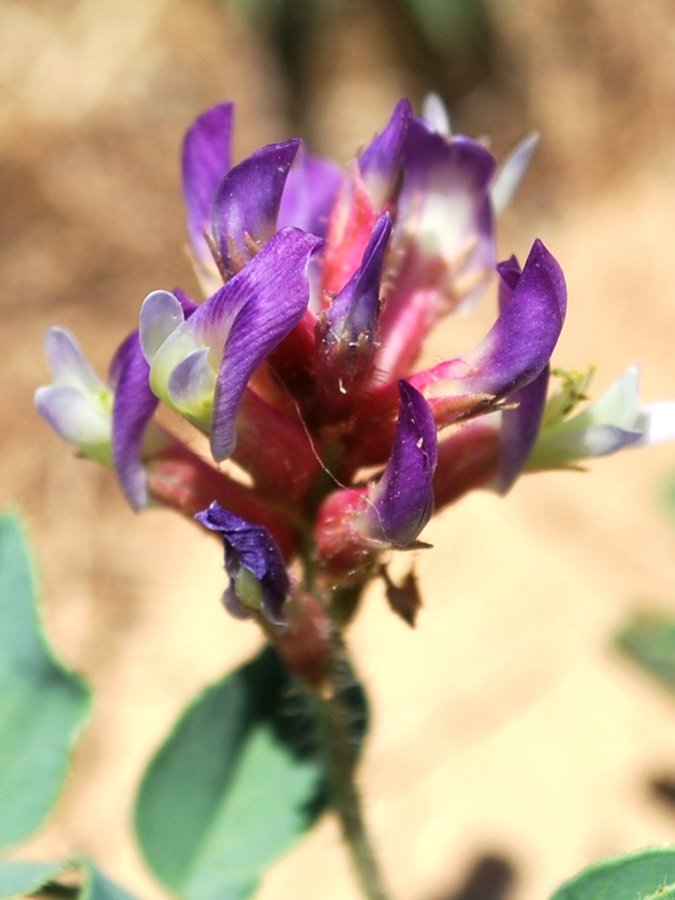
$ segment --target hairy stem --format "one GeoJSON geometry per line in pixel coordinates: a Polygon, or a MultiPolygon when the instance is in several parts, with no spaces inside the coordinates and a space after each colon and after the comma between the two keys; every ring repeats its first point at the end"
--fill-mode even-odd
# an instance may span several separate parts
{"type": "Polygon", "coordinates": [[[311,694],[317,716],[320,744],[327,764],[328,784],[331,805],[339,819],[341,828],[363,895],[370,900],[389,900],[365,823],[360,796],[354,777],[355,762],[350,724],[350,711],[343,700],[346,674],[348,670],[345,651],[341,641],[336,639],[333,646],[327,682],[321,691],[313,690],[311,694]]]}

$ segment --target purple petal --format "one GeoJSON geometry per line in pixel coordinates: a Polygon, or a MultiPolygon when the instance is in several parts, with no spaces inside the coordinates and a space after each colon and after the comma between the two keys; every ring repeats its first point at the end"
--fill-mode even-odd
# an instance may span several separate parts
{"type": "Polygon", "coordinates": [[[256,253],[274,234],[282,195],[288,174],[300,144],[298,139],[283,143],[267,145],[254,153],[229,171],[217,189],[213,213],[213,231],[225,271],[231,277],[243,268],[256,253]]]}
{"type": "Polygon", "coordinates": [[[226,592],[229,596],[228,608],[237,610],[238,615],[252,605],[249,598],[238,593],[237,588],[241,591],[242,569],[247,570],[259,585],[262,602],[261,608],[268,620],[278,625],[285,624],[282,612],[283,604],[290,590],[290,581],[279,549],[270,531],[262,525],[254,525],[224,509],[218,502],[214,502],[208,509],[196,515],[195,519],[208,529],[220,533],[223,539],[225,551],[225,566],[232,583],[226,592]]]}
{"type": "Polygon", "coordinates": [[[409,126],[404,149],[405,173],[399,204],[399,215],[404,231],[413,241],[422,258],[440,258],[449,266],[453,289],[466,304],[473,300],[481,291],[496,262],[493,229],[493,217],[488,191],[497,163],[486,148],[471,139],[459,136],[449,141],[443,136],[429,130],[422,120],[414,119],[409,126]]]}
{"type": "Polygon", "coordinates": [[[382,477],[370,494],[366,517],[372,538],[399,547],[405,547],[415,540],[433,513],[434,499],[432,483],[438,456],[438,446],[435,424],[432,412],[421,394],[405,381],[399,380],[399,387],[401,402],[393,450],[382,477]]]}
{"type": "Polygon", "coordinates": [[[360,173],[376,208],[381,209],[384,204],[391,200],[400,176],[403,159],[402,153],[409,125],[413,117],[412,108],[407,100],[401,100],[397,105],[386,127],[370,144],[362,153],[358,161],[360,173]]]}
{"type": "Polygon", "coordinates": [[[305,150],[304,144],[301,144],[287,178],[281,201],[277,224],[278,231],[284,227],[296,227],[322,238],[326,236],[329,218],[336,196],[344,177],[342,170],[333,162],[312,155],[305,150]]]}
{"type": "Polygon", "coordinates": [[[285,229],[275,235],[244,269],[193,314],[189,323],[200,342],[218,351],[224,345],[215,392],[211,431],[211,449],[215,460],[222,461],[230,455],[236,443],[235,419],[244,390],[255,369],[303,317],[309,299],[310,287],[307,277],[307,269],[311,255],[322,245],[322,241],[297,229],[285,229]]]}
{"type": "Polygon", "coordinates": [[[499,467],[495,482],[495,489],[502,494],[507,494],[525,467],[537,441],[544,411],[549,380],[549,365],[529,384],[509,396],[509,402],[518,405],[502,412],[501,417],[499,460],[499,467]]]}
{"type": "Polygon", "coordinates": [[[522,273],[521,268],[514,254],[507,260],[502,262],[497,265],[497,270],[500,277],[499,290],[499,308],[501,314],[511,298],[522,273]]]}
{"type": "Polygon", "coordinates": [[[142,352],[138,330],[125,339],[116,354],[110,369],[115,375],[116,386],[112,422],[112,439],[113,461],[123,492],[134,509],[138,511],[147,505],[148,499],[146,478],[142,463],[142,448],[144,436],[158,404],[158,400],[150,389],[149,380],[150,367],[142,352]]]}
{"type": "Polygon", "coordinates": [[[213,206],[218,186],[230,169],[230,155],[233,103],[225,103],[213,107],[198,117],[185,136],[182,154],[182,173],[183,191],[187,212],[188,233],[197,261],[211,261],[211,252],[203,233],[210,231],[213,206]]]}
{"type": "Polygon", "coordinates": [[[325,339],[328,344],[344,341],[351,345],[355,344],[364,332],[372,341],[375,332],[379,310],[380,286],[384,258],[392,228],[390,213],[384,213],[376,223],[364,254],[362,264],[344,288],[333,301],[326,314],[328,328],[325,339]]]}
{"type": "Polygon", "coordinates": [[[547,365],[562,328],[566,307],[566,290],[563,274],[558,264],[540,241],[535,241],[522,274],[510,298],[506,300],[497,322],[483,341],[468,356],[445,363],[411,378],[412,383],[424,392],[434,411],[438,425],[443,426],[461,415],[477,411],[481,405],[489,405],[532,382],[547,365]]]}
{"type": "Polygon", "coordinates": [[[566,288],[563,273],[555,259],[546,249],[540,240],[534,243],[512,296],[495,324],[484,340],[466,359],[470,367],[480,369],[476,382],[481,391],[496,395],[521,387],[533,380],[546,366],[559,337],[566,311],[566,288]]]}

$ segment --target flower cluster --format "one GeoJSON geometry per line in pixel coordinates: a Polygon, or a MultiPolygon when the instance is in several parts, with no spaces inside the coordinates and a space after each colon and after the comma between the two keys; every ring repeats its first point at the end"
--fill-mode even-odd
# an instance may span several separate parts
{"type": "Polygon", "coordinates": [[[529,162],[536,139],[526,138],[499,170],[491,153],[478,141],[452,134],[441,103],[432,96],[420,118],[403,99],[388,122],[346,170],[311,154],[299,139],[267,145],[231,167],[232,104],[217,105],[200,116],[185,135],[182,166],[188,232],[195,268],[208,299],[200,304],[179,291],[154,291],[142,303],[138,327],[116,352],[106,384],[90,369],[72,335],[59,328],[47,333],[47,352],[55,382],[36,393],[37,411],[82,454],[113,467],[129,503],[137,510],[152,502],[174,506],[223,536],[231,585],[226,594],[228,608],[240,616],[256,610],[267,622],[283,622],[285,600],[294,587],[285,567],[301,552],[307,568],[305,582],[321,588],[361,585],[379,571],[383,551],[413,547],[432,513],[475,487],[506,492],[524,470],[573,465],[577,460],[673,433],[673,405],[639,410],[636,371],[631,369],[599,402],[570,418],[589,385],[587,376],[567,375],[548,402],[549,361],[564,323],[567,291],[560,266],[540,241],[536,240],[522,268],[514,257],[498,265],[493,218],[513,193],[529,162]],[[499,315],[483,341],[463,355],[421,371],[415,368],[429,331],[445,316],[471,307],[493,280],[498,284],[499,315]],[[160,403],[181,415],[207,437],[215,464],[231,459],[247,475],[245,480],[199,457],[154,418],[160,403]]]}

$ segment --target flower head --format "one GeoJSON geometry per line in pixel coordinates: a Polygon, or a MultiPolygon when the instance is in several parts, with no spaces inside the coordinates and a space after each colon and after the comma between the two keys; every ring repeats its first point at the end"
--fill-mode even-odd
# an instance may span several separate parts
{"type": "Polygon", "coordinates": [[[522,269],[514,258],[497,265],[495,216],[511,198],[530,161],[537,138],[529,135],[500,167],[485,145],[453,132],[441,101],[433,96],[419,118],[406,100],[399,101],[385,125],[345,169],[310,153],[299,139],[266,145],[232,166],[233,105],[221,103],[202,114],[188,131],[183,145],[182,168],[188,235],[195,268],[208,299],[198,305],[178,290],[150,292],[141,306],[139,328],[124,341],[113,362],[108,385],[96,378],[68,332],[51,330],[46,345],[55,383],[37,392],[36,406],[57,432],[86,455],[115,467],[124,491],[136,509],[153,498],[193,515],[204,527],[223,536],[230,585],[224,599],[239,616],[257,608],[271,622],[280,622],[290,583],[286,568],[300,552],[312,583],[320,588],[361,585],[382,570],[382,553],[421,546],[419,538],[433,511],[478,487],[507,492],[523,471],[569,465],[577,460],[675,434],[673,405],[639,408],[636,371],[630,370],[606,395],[579,414],[569,415],[588,385],[572,379],[547,401],[552,355],[564,323],[568,295],[560,265],[542,243],[536,239],[522,269]],[[477,346],[424,370],[417,363],[429,332],[442,318],[473,306],[495,281],[499,308],[493,325],[477,346]],[[213,466],[175,438],[153,449],[156,411],[162,403],[208,436],[213,466]],[[231,458],[239,468],[238,480],[217,465],[231,458]]]}

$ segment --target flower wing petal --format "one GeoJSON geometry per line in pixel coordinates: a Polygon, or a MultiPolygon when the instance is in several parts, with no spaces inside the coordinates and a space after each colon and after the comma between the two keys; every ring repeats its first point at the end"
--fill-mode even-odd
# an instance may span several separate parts
{"type": "Polygon", "coordinates": [[[307,152],[303,144],[301,144],[287,177],[280,205],[277,226],[279,230],[285,227],[296,227],[322,238],[326,237],[329,217],[338,191],[343,180],[343,174],[340,168],[330,160],[319,158],[307,152]]]}
{"type": "Polygon", "coordinates": [[[45,350],[49,366],[54,378],[54,383],[58,385],[75,387],[87,394],[96,394],[107,390],[106,386],[87,362],[77,341],[73,334],[66,329],[59,327],[50,327],[45,336],[45,350]]]}
{"type": "Polygon", "coordinates": [[[400,395],[400,410],[393,450],[381,479],[368,495],[368,507],[364,515],[370,536],[387,544],[399,547],[406,547],[417,537],[432,515],[434,506],[433,480],[438,458],[438,446],[435,423],[431,410],[421,394],[405,381],[398,381],[400,395]]]}
{"type": "Polygon", "coordinates": [[[376,209],[380,212],[384,205],[391,200],[399,179],[403,160],[403,148],[409,125],[413,117],[412,108],[407,100],[400,100],[396,106],[389,121],[381,133],[376,136],[359,157],[358,163],[361,176],[376,209]]]}
{"type": "Polygon", "coordinates": [[[187,221],[188,233],[195,257],[199,263],[207,266],[212,263],[211,252],[204,235],[210,228],[213,206],[218,186],[230,169],[231,133],[234,107],[232,103],[224,103],[212,107],[197,118],[186,134],[182,151],[182,182],[184,198],[187,210],[187,221]]]}
{"type": "Polygon", "coordinates": [[[197,334],[217,327],[216,317],[234,313],[225,344],[217,376],[211,432],[211,449],[215,459],[220,462],[230,455],[236,443],[235,418],[245,387],[254,371],[270,352],[302,319],[308,304],[310,288],[307,276],[307,268],[311,256],[322,243],[319,239],[297,229],[285,229],[275,235],[246,267],[222,289],[220,306],[205,304],[196,311],[190,322],[197,334]]]}
{"type": "Polygon", "coordinates": [[[35,394],[35,405],[38,412],[60,437],[80,450],[84,455],[110,465],[110,415],[74,386],[68,385],[50,385],[38,388],[35,394]]]}
{"type": "Polygon", "coordinates": [[[562,328],[566,307],[566,289],[563,274],[557,262],[540,241],[535,241],[524,268],[510,298],[505,302],[496,323],[481,343],[464,357],[447,362],[412,377],[409,381],[422,391],[432,407],[439,427],[449,424],[461,415],[473,414],[518,390],[533,381],[547,365],[562,328]]]}
{"type": "Polygon", "coordinates": [[[352,344],[356,342],[361,334],[365,332],[372,338],[374,337],[379,309],[380,287],[384,257],[387,247],[392,225],[389,213],[382,213],[374,228],[360,267],[340,293],[336,297],[326,313],[328,327],[326,338],[329,343],[342,339],[352,344]]]}
{"type": "Polygon", "coordinates": [[[281,143],[267,145],[254,153],[230,170],[218,187],[213,210],[213,232],[225,272],[231,277],[243,268],[255,254],[274,234],[283,191],[288,174],[300,144],[299,139],[281,143]]]}
{"type": "Polygon", "coordinates": [[[640,446],[649,445],[675,439],[675,401],[661,401],[649,405],[640,411],[637,421],[637,427],[643,434],[638,442],[640,446]]]}
{"type": "Polygon", "coordinates": [[[494,485],[496,491],[504,495],[509,491],[525,467],[537,441],[545,406],[549,380],[549,365],[529,384],[510,395],[509,402],[516,405],[503,411],[501,415],[499,458],[499,466],[494,485]]]}
{"type": "Polygon", "coordinates": [[[114,466],[123,491],[132,507],[137,511],[147,506],[148,498],[146,478],[142,463],[142,448],[147,429],[159,402],[149,384],[150,366],[143,353],[137,330],[125,340],[117,352],[114,363],[118,372],[112,418],[112,450],[114,466]]]}
{"type": "Polygon", "coordinates": [[[539,134],[535,132],[526,136],[514,149],[504,162],[497,173],[490,189],[490,197],[494,211],[498,214],[502,212],[511,200],[528,168],[539,140],[539,134]]]}

